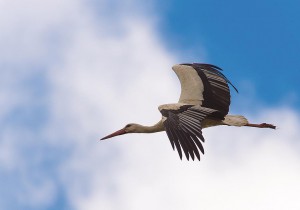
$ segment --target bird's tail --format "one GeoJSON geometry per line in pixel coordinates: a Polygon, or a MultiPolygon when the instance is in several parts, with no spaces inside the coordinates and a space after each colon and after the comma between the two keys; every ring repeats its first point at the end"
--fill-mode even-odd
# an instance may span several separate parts
{"type": "Polygon", "coordinates": [[[247,119],[243,116],[239,115],[226,115],[224,121],[223,119],[223,123],[226,125],[233,126],[238,126],[238,127],[247,125],[249,123],[247,119]]]}

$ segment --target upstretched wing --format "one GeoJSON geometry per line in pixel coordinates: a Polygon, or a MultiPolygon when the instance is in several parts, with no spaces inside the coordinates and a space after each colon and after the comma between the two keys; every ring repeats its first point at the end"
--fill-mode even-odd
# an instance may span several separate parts
{"type": "Polygon", "coordinates": [[[161,110],[162,115],[166,118],[163,123],[169,139],[174,151],[176,146],[176,148],[181,159],[182,159],[182,149],[188,161],[190,156],[194,161],[195,155],[199,161],[200,159],[200,152],[204,155],[204,150],[201,142],[200,141],[204,142],[204,138],[202,134],[202,127],[201,125],[204,119],[208,117],[218,119],[223,119],[222,114],[218,111],[213,109],[202,107],[199,105],[194,106],[190,105],[184,105],[178,106],[179,104],[174,104],[174,108],[177,105],[177,108],[169,109],[165,109],[172,106],[169,105],[165,107],[161,106],[161,110]]]}
{"type": "Polygon", "coordinates": [[[228,84],[231,84],[233,88],[237,91],[237,90],[227,78],[221,73],[222,69],[214,65],[208,64],[192,63],[194,64],[185,64],[175,65],[171,68],[175,71],[180,81],[181,85],[181,93],[179,103],[184,103],[194,105],[201,105],[201,106],[217,110],[223,114],[224,117],[227,113],[228,114],[230,102],[230,90],[228,84]]]}

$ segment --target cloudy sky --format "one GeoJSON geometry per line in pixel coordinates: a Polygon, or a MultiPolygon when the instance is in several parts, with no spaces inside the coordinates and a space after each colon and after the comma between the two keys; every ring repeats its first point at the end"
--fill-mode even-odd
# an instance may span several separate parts
{"type": "Polygon", "coordinates": [[[300,52],[299,1],[291,0],[285,2],[273,0],[241,2],[236,0],[220,1],[162,1],[153,0],[146,3],[136,0],[113,1],[105,0],[42,0],[0,0],[0,200],[0,209],[56,210],[61,209],[88,210],[97,209],[120,210],[186,209],[190,210],[203,209],[211,210],[220,209],[273,209],[299,209],[300,173],[300,96],[299,92],[300,62],[298,58],[300,52]],[[220,66],[239,90],[239,94],[233,92],[231,113],[245,115],[252,123],[268,122],[278,126],[278,130],[246,128],[218,127],[204,130],[206,153],[200,162],[181,161],[172,149],[165,133],[148,134],[134,134],[100,142],[100,138],[130,122],[154,125],[161,117],[157,109],[158,105],[177,101],[180,92],[178,79],[171,69],[172,64],[184,62],[206,62],[220,66]]]}

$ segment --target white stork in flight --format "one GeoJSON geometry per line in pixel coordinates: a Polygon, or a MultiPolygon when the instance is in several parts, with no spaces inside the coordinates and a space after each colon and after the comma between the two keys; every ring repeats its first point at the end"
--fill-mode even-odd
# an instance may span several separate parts
{"type": "Polygon", "coordinates": [[[188,161],[190,156],[194,160],[196,156],[200,161],[200,151],[204,155],[204,150],[201,141],[204,142],[204,138],[202,134],[202,129],[208,127],[221,125],[236,126],[245,126],[261,128],[271,128],[275,130],[276,126],[267,123],[255,124],[249,123],[247,119],[240,115],[228,115],[230,102],[230,95],[229,84],[237,91],[230,81],[221,73],[222,69],[214,65],[208,64],[194,63],[190,64],[186,63],[185,64],[175,65],[172,68],[179,78],[181,85],[181,94],[178,103],[160,105],[158,108],[162,115],[162,119],[153,126],[145,126],[133,123],[128,124],[123,128],[101,139],[104,140],[116,136],[129,133],[150,133],[166,131],[169,139],[172,146],[173,150],[177,149],[180,159],[182,159],[182,149],[188,161]]]}

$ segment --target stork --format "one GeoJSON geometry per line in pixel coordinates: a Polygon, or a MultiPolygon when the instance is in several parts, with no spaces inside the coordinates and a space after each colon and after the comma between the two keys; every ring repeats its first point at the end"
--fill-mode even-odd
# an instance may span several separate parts
{"type": "Polygon", "coordinates": [[[184,63],[171,67],[176,74],[180,81],[181,87],[181,93],[178,103],[160,105],[158,108],[162,115],[161,121],[152,126],[145,126],[133,123],[128,124],[123,128],[101,139],[102,140],[129,133],[151,133],[165,131],[170,141],[173,151],[176,148],[181,160],[183,155],[182,149],[188,161],[190,156],[194,161],[195,157],[200,161],[200,152],[204,155],[204,150],[202,144],[204,140],[202,133],[203,128],[222,125],[243,127],[244,126],[260,128],[267,128],[276,129],[274,125],[265,123],[257,124],[249,123],[245,117],[240,115],[229,115],[230,97],[229,83],[237,93],[237,88],[221,73],[222,69],[214,65],[199,63],[184,63]]]}

